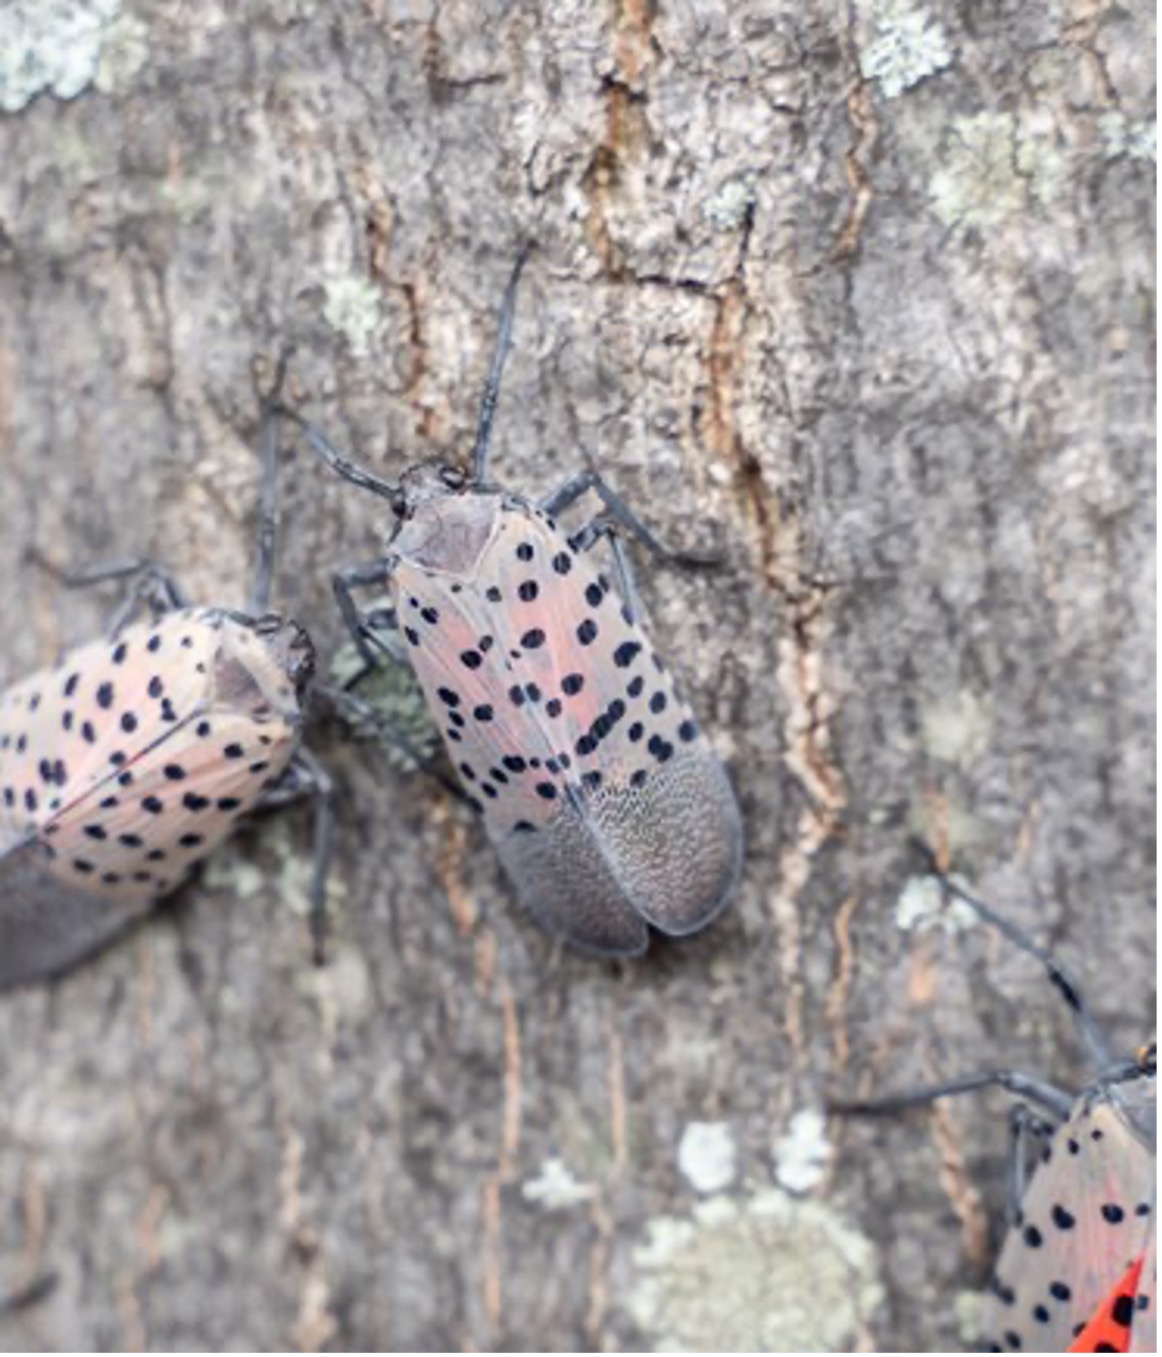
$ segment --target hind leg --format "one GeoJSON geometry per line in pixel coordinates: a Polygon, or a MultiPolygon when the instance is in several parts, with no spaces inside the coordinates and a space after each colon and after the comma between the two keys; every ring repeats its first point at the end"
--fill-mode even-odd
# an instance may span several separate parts
{"type": "Polygon", "coordinates": [[[613,568],[617,579],[619,591],[634,620],[640,620],[645,614],[636,585],[635,575],[629,555],[623,542],[619,522],[601,514],[568,539],[573,550],[579,553],[588,553],[602,538],[607,542],[613,561],[613,568]]]}
{"type": "Polygon", "coordinates": [[[944,891],[969,906],[985,922],[995,928],[1014,945],[1039,962],[1044,967],[1051,985],[1062,997],[1073,1014],[1083,1038],[1100,1069],[1110,1065],[1111,1057],[1105,1037],[1085,1000],[1078,983],[1064,965],[1020,928],[952,880],[939,866],[929,846],[916,838],[909,842],[912,850],[922,857],[929,872],[939,880],[944,891]]]}
{"type": "Polygon", "coordinates": [[[147,604],[155,617],[188,606],[188,601],[173,575],[156,563],[146,558],[107,563],[72,571],[62,570],[34,549],[30,553],[31,560],[67,588],[84,588],[113,581],[130,581],[126,594],[111,617],[107,627],[108,634],[115,637],[131,622],[142,605],[147,604]]]}
{"type": "Polygon", "coordinates": [[[307,798],[311,798],[313,809],[313,866],[309,897],[309,923],[316,966],[324,964],[327,928],[326,909],[326,890],[331,855],[334,821],[333,782],[327,770],[309,750],[299,747],[283,774],[262,796],[254,808],[259,811],[277,809],[307,798]]]}
{"type": "Polygon", "coordinates": [[[989,1087],[1001,1087],[1044,1108],[1054,1117],[1064,1120],[1069,1116],[1075,1096],[1033,1076],[1010,1070],[994,1070],[871,1100],[828,1100],[829,1110],[842,1115],[857,1116],[891,1115],[929,1104],[938,1099],[970,1092],[989,1087]]]}

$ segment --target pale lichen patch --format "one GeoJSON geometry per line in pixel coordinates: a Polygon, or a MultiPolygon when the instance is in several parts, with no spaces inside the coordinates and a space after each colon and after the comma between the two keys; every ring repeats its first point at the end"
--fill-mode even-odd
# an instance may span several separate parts
{"type": "Polygon", "coordinates": [[[956,120],[948,129],[939,168],[932,175],[929,192],[936,214],[948,225],[989,230],[1027,213],[1033,203],[1045,208],[1057,203],[1066,189],[1072,172],[1071,160],[1057,134],[1051,115],[1045,110],[1031,110],[1019,118],[1008,113],[984,112],[956,120]]]}
{"type": "MultiPolygon", "coordinates": [[[[895,916],[897,927],[906,932],[938,928],[949,934],[958,933],[977,924],[980,919],[971,906],[945,890],[939,879],[931,875],[909,878],[897,901],[895,916]]],[[[957,885],[963,884],[953,878],[957,885]]]]}
{"type": "Polygon", "coordinates": [[[691,1122],[684,1130],[678,1149],[678,1163],[681,1173],[699,1192],[710,1193],[721,1191],[733,1181],[737,1172],[735,1140],[728,1124],[720,1122],[691,1122]]]}
{"type": "Polygon", "coordinates": [[[871,12],[872,37],[859,51],[859,66],[864,79],[876,81],[886,98],[895,98],[924,79],[945,69],[953,62],[953,52],[943,26],[926,8],[909,0],[878,0],[871,12]]]}
{"type": "Polygon", "coordinates": [[[823,1180],[832,1155],[832,1148],[826,1133],[826,1119],[817,1108],[800,1109],[793,1115],[783,1135],[775,1140],[773,1150],[776,1178],[780,1186],[792,1193],[799,1194],[809,1192],[823,1180]]]}
{"type": "Polygon", "coordinates": [[[548,1211],[564,1210],[592,1199],[594,1192],[592,1185],[579,1181],[562,1158],[551,1156],[543,1163],[537,1176],[522,1183],[521,1194],[525,1200],[548,1211]]]}
{"type": "Polygon", "coordinates": [[[647,1239],[633,1254],[636,1276],[627,1299],[635,1322],[650,1336],[652,1351],[734,1352],[844,1351],[865,1328],[882,1297],[873,1245],[837,1213],[820,1202],[796,1200],[781,1191],[772,1189],[737,1199],[718,1196],[696,1206],[691,1218],[659,1217],[649,1222],[647,1239]]]}
{"type": "Polygon", "coordinates": [[[970,768],[989,746],[994,726],[991,705],[967,689],[930,704],[920,715],[925,747],[930,756],[965,769],[970,768]]]}
{"type": "Polygon", "coordinates": [[[136,14],[122,13],[115,17],[105,32],[94,82],[97,89],[103,93],[113,93],[131,84],[133,78],[146,64],[149,54],[149,31],[147,26],[136,14]]]}
{"type": "Polygon", "coordinates": [[[757,188],[754,176],[748,173],[728,179],[703,206],[702,215],[712,226],[721,231],[734,230],[741,226],[757,202],[757,188]]]}
{"type": "Polygon", "coordinates": [[[324,316],[328,323],[346,338],[353,354],[358,357],[367,357],[370,352],[372,338],[381,321],[381,296],[375,285],[366,279],[351,274],[329,279],[325,286],[326,298],[323,309],[324,316]]]}
{"type": "Polygon", "coordinates": [[[1154,162],[1157,154],[1157,125],[1154,119],[1131,120],[1120,111],[1111,111],[1102,115],[1098,122],[1105,154],[1109,158],[1123,158],[1154,162]]]}
{"type": "Polygon", "coordinates": [[[44,91],[64,100],[75,98],[96,78],[104,46],[121,10],[121,0],[7,0],[0,8],[0,109],[11,114],[20,110],[44,91]]]}

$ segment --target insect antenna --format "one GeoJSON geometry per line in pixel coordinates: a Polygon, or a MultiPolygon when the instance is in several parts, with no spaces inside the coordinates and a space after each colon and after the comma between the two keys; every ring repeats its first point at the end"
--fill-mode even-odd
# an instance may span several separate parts
{"type": "Polygon", "coordinates": [[[325,435],[296,411],[280,401],[271,406],[277,414],[290,420],[302,430],[315,454],[335,473],[355,485],[389,501],[397,514],[402,514],[406,507],[406,499],[401,487],[381,478],[347,458],[334,447],[325,435]]]}
{"type": "Polygon", "coordinates": [[[999,931],[1007,940],[1042,964],[1052,985],[1062,997],[1074,1015],[1083,1039],[1099,1069],[1108,1067],[1112,1060],[1107,1041],[1082,994],[1080,986],[1066,967],[1016,925],[961,887],[940,869],[930,848],[920,840],[911,839],[911,847],[925,860],[928,869],[939,881],[946,892],[966,904],[984,921],[999,931]]]}
{"type": "Polygon", "coordinates": [[[472,453],[472,483],[481,484],[485,478],[493,423],[499,398],[501,378],[511,342],[512,330],[515,314],[519,281],[524,266],[533,248],[532,242],[526,242],[520,248],[502,301],[497,340],[490,369],[482,396],[477,430],[472,453]]]}
{"type": "Polygon", "coordinates": [[[275,554],[279,522],[278,505],[278,489],[280,448],[278,438],[279,399],[289,361],[295,349],[288,344],[280,355],[270,391],[262,401],[260,438],[261,442],[262,472],[257,556],[248,609],[251,616],[257,617],[267,612],[272,590],[275,554]]]}
{"type": "Polygon", "coordinates": [[[1067,1118],[1075,1096],[1033,1076],[1010,1070],[993,1070],[874,1099],[827,1099],[828,1112],[846,1116],[887,1116],[930,1104],[940,1099],[992,1087],[999,1087],[1029,1100],[1046,1109],[1063,1121],[1067,1118]]]}

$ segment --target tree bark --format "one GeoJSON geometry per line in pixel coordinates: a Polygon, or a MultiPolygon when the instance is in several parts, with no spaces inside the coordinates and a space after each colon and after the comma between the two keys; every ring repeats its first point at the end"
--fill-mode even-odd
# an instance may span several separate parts
{"type": "MultiPolygon", "coordinates": [[[[387,477],[420,458],[465,458],[503,287],[520,242],[534,239],[497,423],[494,474],[529,495],[595,465],[671,545],[723,549],[719,570],[640,569],[654,632],[734,777],[748,828],[747,870],[737,906],[704,935],[622,966],[561,953],[518,911],[481,830],[442,792],[329,727],[312,740],[341,786],[330,964],[312,970],[303,913],[310,821],[294,810],[244,832],[173,905],[66,981],[0,1001],[0,1288],[5,1348],[921,1349],[965,1344],[1000,1226],[1007,1135],[1000,1095],[873,1127],[813,1122],[827,1094],[885,1091],[1000,1064],[1077,1085],[1087,1074],[1068,1020],[1034,965],[979,927],[900,927],[917,892],[906,836],[924,835],[980,893],[1073,964],[1117,1047],[1149,1035],[1153,1010],[1153,19],[1109,2],[947,7],[918,1],[443,5],[10,0],[0,55],[0,579],[7,623],[0,673],[10,681],[100,630],[109,598],[68,592],[26,562],[30,545],[67,566],[147,553],[165,562],[198,600],[243,605],[255,535],[258,386],[292,343],[290,397],[340,445],[387,477]]],[[[328,575],[379,550],[384,506],[328,475],[288,433],[277,598],[330,656],[342,642],[328,575]]]]}

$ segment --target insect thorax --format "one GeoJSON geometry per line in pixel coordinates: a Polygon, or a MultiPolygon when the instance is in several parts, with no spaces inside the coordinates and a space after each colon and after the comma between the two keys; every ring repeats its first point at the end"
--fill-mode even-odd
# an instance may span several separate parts
{"type": "Polygon", "coordinates": [[[278,719],[298,725],[303,691],[314,670],[314,650],[306,634],[296,623],[270,615],[252,621],[222,614],[220,642],[213,664],[213,704],[243,714],[258,722],[278,719]]]}
{"type": "MultiPolygon", "coordinates": [[[[420,485],[407,484],[409,516],[400,525],[390,544],[390,554],[395,559],[453,575],[470,576],[495,535],[504,509],[504,496],[498,492],[471,489],[457,492],[444,486],[436,486],[427,477],[420,485]]],[[[429,472],[431,468],[423,467],[415,470],[429,472]]]]}

